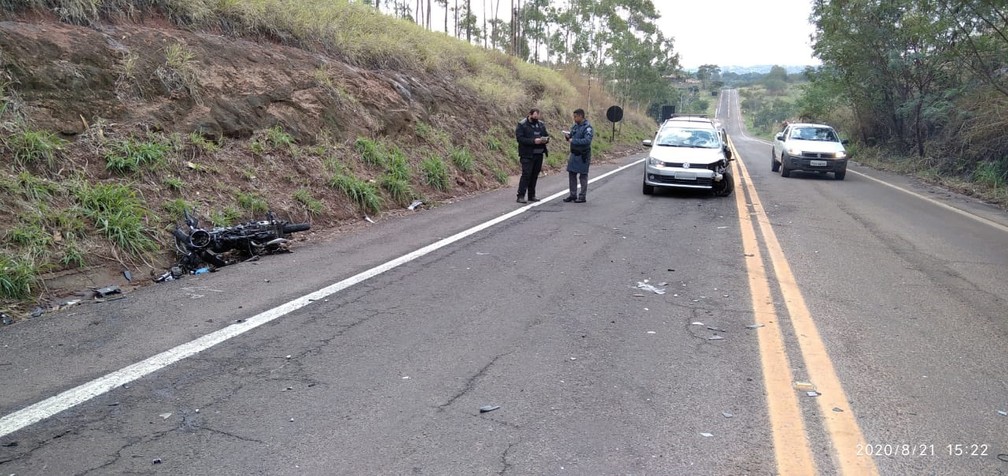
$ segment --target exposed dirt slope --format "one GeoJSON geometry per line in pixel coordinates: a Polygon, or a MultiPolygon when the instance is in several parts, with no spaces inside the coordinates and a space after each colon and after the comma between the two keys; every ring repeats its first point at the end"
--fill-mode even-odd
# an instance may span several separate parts
{"type": "MultiPolygon", "coordinates": [[[[183,30],[155,17],[139,23],[103,23],[87,27],[64,24],[47,17],[15,18],[0,21],[0,78],[5,103],[0,118],[5,137],[19,129],[53,131],[67,141],[53,164],[15,162],[5,147],[0,173],[7,189],[0,200],[0,250],[12,257],[25,252],[11,240],[11,229],[17,222],[36,221],[52,238],[43,256],[36,256],[44,278],[34,284],[32,301],[44,303],[82,288],[124,283],[120,271],[127,269],[142,282],[173,262],[168,229],[180,219],[168,205],[183,203],[196,207],[204,219],[214,214],[242,220],[261,217],[261,213],[236,199],[240,195],[260,197],[283,218],[313,222],[313,231],[301,237],[318,237],[362,218],[364,211],[328,182],[334,173],[341,171],[377,184],[385,169],[361,160],[353,145],[360,137],[403,151],[411,166],[413,195],[430,204],[467,194],[499,187],[519,170],[513,148],[512,127],[524,111],[502,110],[444,74],[410,75],[395,71],[361,69],[329,56],[269,41],[235,38],[207,32],[183,30]],[[69,234],[47,218],[52,211],[80,217],[70,184],[76,181],[127,184],[146,206],[147,235],[157,242],[156,251],[133,257],[97,232],[95,223],[88,223],[74,244],[85,251],[84,265],[67,264],[65,245],[69,234]],[[171,144],[165,161],[130,172],[110,170],[105,159],[117,142],[155,140],[171,144]],[[421,161],[436,156],[448,163],[451,180],[447,190],[432,187],[421,178],[421,161]],[[49,185],[51,196],[40,203],[19,187],[26,173],[49,185]],[[464,149],[475,158],[471,170],[451,165],[450,153],[464,149]],[[302,198],[307,195],[319,202],[314,210],[302,198]]],[[[543,116],[555,123],[569,121],[569,111],[546,110],[543,116]]],[[[405,205],[384,195],[386,214],[405,205]]],[[[608,144],[609,158],[628,147],[608,144]]],[[[528,91],[529,105],[536,105],[538,91],[528,91]]],[[[630,134],[623,134],[627,144],[640,139],[630,134]]]]}

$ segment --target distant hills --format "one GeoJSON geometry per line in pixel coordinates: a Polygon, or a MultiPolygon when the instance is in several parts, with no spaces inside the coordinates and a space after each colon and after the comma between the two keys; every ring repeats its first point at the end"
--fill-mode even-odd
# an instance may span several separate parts
{"type": "MultiPolygon", "coordinates": [[[[728,66],[721,66],[721,73],[734,73],[742,75],[750,73],[763,74],[769,73],[770,69],[776,65],[763,65],[743,66],[732,65],[728,66]]],[[[778,65],[786,69],[785,70],[790,74],[802,73],[808,65],[778,65]]]]}
{"type": "MultiPolygon", "coordinates": [[[[747,66],[731,65],[727,66],[721,65],[721,73],[733,73],[741,75],[752,74],[764,74],[769,73],[770,69],[776,65],[769,64],[765,65],[751,65],[747,66]]],[[[780,65],[790,74],[802,73],[808,65],[780,65]]],[[[686,68],[686,71],[693,73],[697,72],[697,68],[686,68]]]]}

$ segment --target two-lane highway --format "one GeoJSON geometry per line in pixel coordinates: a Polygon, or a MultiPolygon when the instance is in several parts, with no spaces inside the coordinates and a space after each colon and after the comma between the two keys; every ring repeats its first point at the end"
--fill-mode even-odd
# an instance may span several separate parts
{"type": "Polygon", "coordinates": [[[0,348],[18,350],[0,370],[0,472],[7,474],[118,474],[132,472],[203,474],[776,474],[995,474],[1007,471],[1008,377],[1004,299],[1008,294],[1008,237],[1002,212],[943,199],[901,181],[853,167],[844,182],[795,173],[788,179],[770,173],[769,144],[748,137],[740,127],[737,93],[725,91],[719,112],[736,149],[736,194],[722,199],[696,193],[642,194],[640,155],[618,165],[594,164],[587,204],[563,203],[565,173],[540,181],[550,198],[528,206],[515,205],[511,188],[395,219],[284,255],[133,293],[121,306],[85,306],[66,316],[26,321],[0,333],[0,348]],[[73,392],[111,375],[117,375],[103,391],[73,392]],[[56,353],[26,343],[65,342],[56,353]],[[122,372],[147,358],[146,362],[142,372],[122,372]]]}

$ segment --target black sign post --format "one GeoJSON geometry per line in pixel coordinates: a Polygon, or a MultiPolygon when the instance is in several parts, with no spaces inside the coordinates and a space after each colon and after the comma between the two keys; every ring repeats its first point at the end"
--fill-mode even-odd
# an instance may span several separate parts
{"type": "Polygon", "coordinates": [[[613,123],[612,127],[612,131],[611,142],[614,141],[615,133],[615,129],[616,123],[622,120],[623,116],[623,110],[618,106],[614,105],[609,107],[606,113],[607,119],[613,123]]]}

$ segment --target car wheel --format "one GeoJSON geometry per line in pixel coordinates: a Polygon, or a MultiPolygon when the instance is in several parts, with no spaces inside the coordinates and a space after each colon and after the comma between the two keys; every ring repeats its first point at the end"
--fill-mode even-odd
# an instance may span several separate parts
{"type": "Polygon", "coordinates": [[[778,172],[780,168],[781,163],[777,161],[775,155],[771,155],[771,168],[772,172],[778,172]]]}
{"type": "Polygon", "coordinates": [[[846,168],[842,169],[834,172],[834,176],[835,180],[844,180],[846,173],[846,168]]]}
{"type": "Polygon", "coordinates": [[[713,194],[719,197],[725,197],[732,194],[734,187],[734,182],[732,174],[727,171],[723,173],[722,181],[714,183],[713,194]]]}
{"type": "Polygon", "coordinates": [[[784,156],[782,154],[781,158],[780,167],[780,173],[782,177],[789,177],[791,171],[787,166],[784,156]]]}
{"type": "Polygon", "coordinates": [[[644,195],[652,195],[654,192],[654,187],[650,185],[649,186],[646,182],[642,182],[642,191],[644,195]]]}

